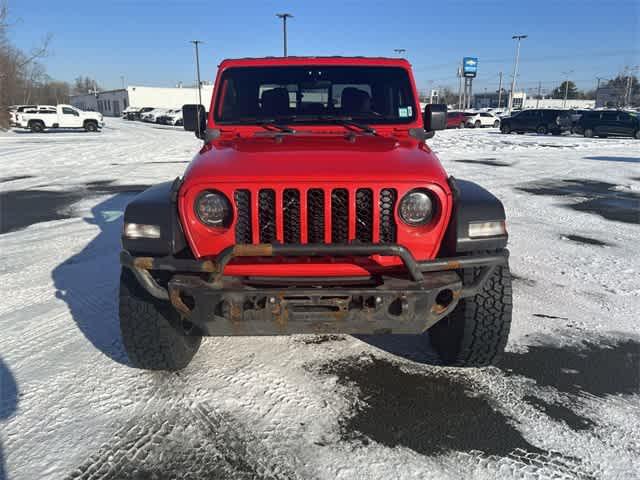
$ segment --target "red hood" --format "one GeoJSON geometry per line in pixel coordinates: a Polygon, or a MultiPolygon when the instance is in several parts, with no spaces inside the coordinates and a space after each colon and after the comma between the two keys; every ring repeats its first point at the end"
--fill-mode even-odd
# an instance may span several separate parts
{"type": "Polygon", "coordinates": [[[318,134],[276,135],[271,134],[218,140],[204,147],[191,163],[185,174],[183,192],[194,186],[210,183],[231,182],[253,183],[258,182],[317,181],[365,182],[369,181],[435,183],[447,190],[446,174],[438,159],[426,145],[408,137],[357,135],[318,134]]]}

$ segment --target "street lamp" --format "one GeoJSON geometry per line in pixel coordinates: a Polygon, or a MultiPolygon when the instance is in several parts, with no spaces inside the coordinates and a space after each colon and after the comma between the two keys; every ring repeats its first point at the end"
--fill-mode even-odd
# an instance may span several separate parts
{"type": "Polygon", "coordinates": [[[569,77],[569,75],[573,73],[575,71],[571,70],[566,72],[562,72],[562,74],[565,79],[565,90],[563,102],[563,108],[566,108],[567,99],[568,95],[569,77]]]}
{"type": "Polygon", "coordinates": [[[279,13],[275,15],[277,16],[277,17],[283,20],[283,39],[284,53],[284,57],[287,57],[287,18],[293,18],[293,15],[292,15],[288,13],[279,13]]]}
{"type": "Polygon", "coordinates": [[[521,40],[526,39],[528,35],[513,35],[511,39],[517,40],[517,44],[513,75],[508,105],[508,111],[511,112],[513,105],[513,98],[515,90],[516,80],[518,69],[519,57],[521,40]]]}

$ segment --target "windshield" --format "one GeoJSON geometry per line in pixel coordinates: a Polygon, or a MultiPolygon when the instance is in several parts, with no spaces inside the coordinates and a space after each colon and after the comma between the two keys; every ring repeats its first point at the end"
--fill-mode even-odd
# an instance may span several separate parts
{"type": "Polygon", "coordinates": [[[355,120],[368,123],[409,123],[416,119],[416,103],[407,71],[401,68],[383,67],[347,67],[339,66],[313,67],[243,67],[227,69],[222,76],[214,113],[216,122],[222,124],[250,124],[270,120],[278,120],[290,123],[335,123],[336,119],[355,120]]]}

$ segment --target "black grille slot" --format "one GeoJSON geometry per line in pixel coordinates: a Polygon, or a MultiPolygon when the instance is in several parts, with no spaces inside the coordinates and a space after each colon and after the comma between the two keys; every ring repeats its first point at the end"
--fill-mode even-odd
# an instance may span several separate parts
{"type": "Polygon", "coordinates": [[[379,203],[380,211],[380,243],[395,243],[397,238],[397,227],[395,221],[394,212],[397,199],[397,192],[393,189],[383,189],[380,193],[379,203]]]}
{"type": "Polygon", "coordinates": [[[310,189],[307,193],[307,229],[308,243],[324,243],[324,230],[325,226],[324,215],[324,191],[321,189],[310,189]]]}
{"type": "Polygon", "coordinates": [[[252,232],[251,209],[251,196],[249,190],[238,190],[234,192],[234,197],[237,213],[237,218],[235,226],[235,237],[236,243],[243,244],[252,244],[252,232]]]}
{"type": "Polygon", "coordinates": [[[300,194],[298,190],[294,189],[285,189],[283,193],[283,209],[284,231],[284,243],[300,243],[300,194]]]}
{"type": "Polygon", "coordinates": [[[259,191],[259,213],[260,243],[274,243],[276,240],[275,205],[275,192],[271,189],[264,189],[259,191]]]}
{"type": "Polygon", "coordinates": [[[336,189],[332,191],[331,198],[332,243],[347,243],[348,239],[348,218],[349,213],[348,196],[348,191],[345,189],[336,189]]]}
{"type": "Polygon", "coordinates": [[[365,243],[373,243],[373,193],[371,189],[358,189],[356,193],[356,239],[365,243]]]}

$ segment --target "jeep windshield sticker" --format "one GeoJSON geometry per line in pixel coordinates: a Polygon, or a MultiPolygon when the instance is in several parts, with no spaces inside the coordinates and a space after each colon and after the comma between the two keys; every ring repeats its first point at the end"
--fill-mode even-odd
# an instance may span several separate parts
{"type": "Polygon", "coordinates": [[[412,107],[410,106],[407,107],[408,116],[411,117],[413,114],[412,107]]]}
{"type": "Polygon", "coordinates": [[[398,112],[398,116],[402,118],[405,118],[409,116],[408,108],[406,107],[399,107],[398,112]]]}

